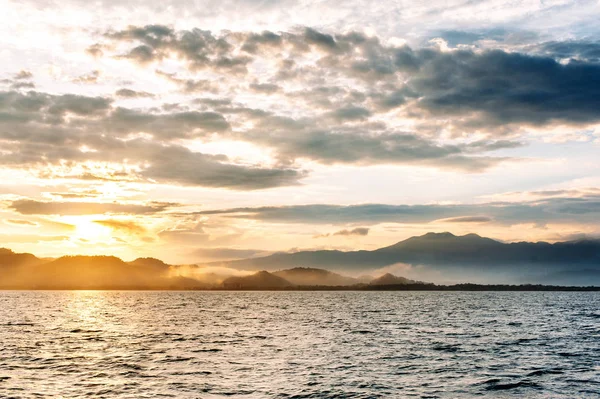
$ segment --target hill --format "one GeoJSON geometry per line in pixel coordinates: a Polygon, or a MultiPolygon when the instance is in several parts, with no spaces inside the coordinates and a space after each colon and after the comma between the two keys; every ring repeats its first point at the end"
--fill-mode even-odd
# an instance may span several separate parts
{"type": "Polygon", "coordinates": [[[539,242],[504,243],[473,234],[458,236],[448,233],[429,233],[418,237],[413,237],[373,251],[304,251],[293,253],[279,253],[264,257],[211,264],[171,266],[155,258],[139,258],[129,263],[113,256],[70,256],[49,260],[40,259],[31,254],[19,254],[7,249],[0,249],[0,288],[29,289],[197,289],[227,287],[247,289],[278,288],[293,286],[306,287],[347,287],[366,282],[363,278],[357,279],[333,272],[343,270],[355,275],[359,272],[376,275],[386,272],[402,273],[403,278],[385,275],[373,281],[370,286],[412,284],[415,280],[446,284],[466,283],[493,284],[600,285],[600,241],[586,240],[553,243],[539,242]],[[263,271],[250,276],[230,277],[233,273],[220,273],[228,268],[247,271],[263,271]]]}
{"type": "Polygon", "coordinates": [[[148,258],[138,258],[133,261],[127,263],[130,265],[135,266],[146,267],[146,268],[164,272],[169,270],[170,266],[161,260],[154,258],[146,257],[148,258]]]}
{"type": "Polygon", "coordinates": [[[0,269],[6,267],[12,267],[29,266],[41,263],[44,261],[31,254],[27,253],[16,253],[9,249],[5,248],[0,248],[0,269]]]}
{"type": "MultiPolygon", "coordinates": [[[[293,253],[278,253],[265,257],[227,262],[221,265],[242,270],[276,270],[305,267],[339,270],[370,272],[390,265],[403,264],[418,266],[421,273],[409,277],[432,281],[432,276],[438,276],[444,282],[462,282],[466,281],[508,283],[535,283],[570,284],[581,280],[582,272],[600,270],[600,241],[589,240],[553,243],[539,242],[504,243],[474,234],[459,236],[448,233],[428,233],[421,236],[413,237],[395,244],[372,251],[353,251],[345,252],[332,250],[304,251],[293,253]]],[[[600,284],[598,273],[590,273],[590,284],[600,284]]]]}
{"type": "Polygon", "coordinates": [[[206,286],[195,280],[182,277],[170,278],[168,274],[168,268],[161,267],[155,262],[137,262],[127,263],[114,256],[67,256],[45,263],[24,266],[16,268],[0,282],[0,288],[31,289],[182,289],[205,288],[206,286]]]}
{"type": "Polygon", "coordinates": [[[373,285],[388,285],[386,286],[399,285],[416,284],[419,282],[412,280],[408,279],[404,277],[399,277],[389,273],[387,273],[382,276],[373,280],[368,284],[373,285]]]}
{"type": "Polygon", "coordinates": [[[266,271],[261,271],[251,275],[242,277],[230,277],[223,281],[222,287],[228,289],[262,289],[283,288],[292,286],[293,284],[282,278],[266,271]]]}
{"type": "Polygon", "coordinates": [[[306,268],[300,267],[274,272],[273,274],[286,280],[295,285],[302,286],[348,286],[358,284],[359,280],[322,269],[312,268],[306,268]]]}

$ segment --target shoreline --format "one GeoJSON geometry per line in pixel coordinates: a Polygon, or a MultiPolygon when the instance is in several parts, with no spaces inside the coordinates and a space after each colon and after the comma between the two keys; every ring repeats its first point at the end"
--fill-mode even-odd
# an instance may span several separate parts
{"type": "Polygon", "coordinates": [[[600,292],[600,286],[562,286],[526,284],[522,285],[503,285],[495,284],[485,285],[465,283],[465,284],[446,285],[420,284],[380,286],[304,286],[282,287],[255,287],[223,288],[219,287],[207,288],[145,287],[10,287],[0,288],[0,291],[123,291],[174,292],[191,291],[214,292],[263,291],[277,292],[282,291],[288,292],[301,291],[305,292],[310,291],[366,291],[370,292],[381,291],[428,291],[437,292],[441,291],[450,292],[600,292]]]}

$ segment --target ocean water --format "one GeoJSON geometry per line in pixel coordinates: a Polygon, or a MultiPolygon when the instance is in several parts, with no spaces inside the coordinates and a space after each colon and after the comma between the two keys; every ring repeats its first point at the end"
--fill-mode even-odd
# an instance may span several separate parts
{"type": "Polygon", "coordinates": [[[0,398],[32,398],[43,397],[86,398],[218,398],[222,397],[261,398],[468,398],[473,397],[600,398],[600,293],[497,292],[116,292],[88,291],[24,292],[0,291],[0,398]]]}

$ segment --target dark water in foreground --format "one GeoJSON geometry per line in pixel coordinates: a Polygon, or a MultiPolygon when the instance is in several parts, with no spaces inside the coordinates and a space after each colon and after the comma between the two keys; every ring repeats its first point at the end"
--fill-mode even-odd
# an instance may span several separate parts
{"type": "Polygon", "coordinates": [[[280,398],[353,398],[396,397],[459,398],[467,397],[600,398],[600,293],[494,292],[65,292],[0,292],[0,397],[214,398],[219,397],[280,398]]]}

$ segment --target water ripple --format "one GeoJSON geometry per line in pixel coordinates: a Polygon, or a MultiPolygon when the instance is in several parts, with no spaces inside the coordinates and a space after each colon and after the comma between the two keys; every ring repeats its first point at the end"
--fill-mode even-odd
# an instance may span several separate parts
{"type": "Polygon", "coordinates": [[[393,397],[444,398],[498,397],[557,398],[600,398],[600,334],[599,293],[521,292],[66,292],[0,292],[0,397],[210,398],[238,397],[257,398],[388,398],[393,397]]]}

